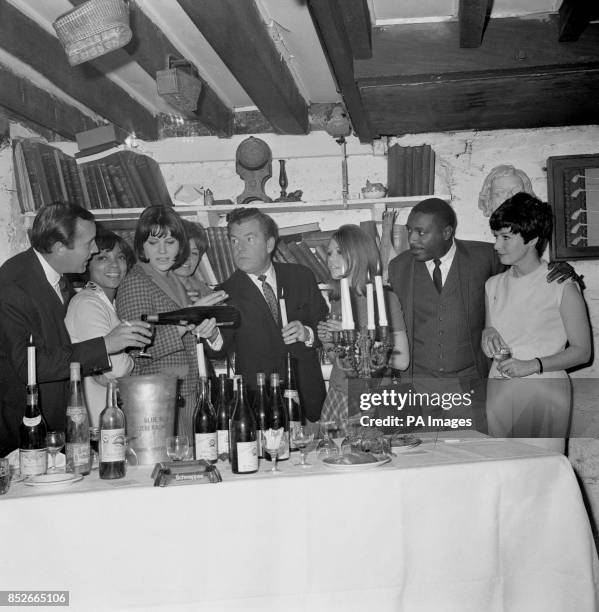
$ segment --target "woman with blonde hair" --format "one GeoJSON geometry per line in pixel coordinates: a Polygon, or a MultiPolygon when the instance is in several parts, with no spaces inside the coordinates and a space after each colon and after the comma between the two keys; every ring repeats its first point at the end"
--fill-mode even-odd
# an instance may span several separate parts
{"type": "MultiPolygon", "coordinates": [[[[342,226],[332,235],[327,248],[327,265],[331,276],[333,289],[330,296],[331,306],[331,314],[328,320],[318,324],[318,334],[327,352],[332,349],[332,333],[341,330],[339,280],[346,276],[349,280],[353,316],[358,329],[367,327],[367,309],[366,286],[369,279],[374,279],[379,263],[379,252],[373,239],[357,225],[348,224],[342,226]]],[[[338,424],[342,434],[346,433],[348,413],[348,372],[340,368],[333,358],[333,366],[329,382],[329,388],[323,407],[321,419],[325,421],[335,420],[338,424]]],[[[409,356],[408,343],[402,309],[397,297],[392,291],[384,290],[385,299],[393,347],[389,362],[390,367],[399,370],[405,370],[409,364],[409,356]]]]}

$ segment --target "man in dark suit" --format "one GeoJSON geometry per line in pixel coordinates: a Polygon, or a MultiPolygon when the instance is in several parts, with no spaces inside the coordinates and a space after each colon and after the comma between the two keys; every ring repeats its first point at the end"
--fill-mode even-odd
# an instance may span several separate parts
{"type": "Polygon", "coordinates": [[[34,221],[31,234],[31,248],[7,260],[0,269],[0,457],[19,447],[18,429],[23,417],[26,401],[27,367],[27,345],[31,336],[36,349],[37,380],[41,410],[49,430],[64,430],[70,369],[69,362],[80,362],[83,376],[111,369],[109,355],[118,353],[128,346],[142,346],[150,341],[145,337],[150,335],[147,324],[135,322],[131,325],[119,325],[105,337],[72,344],[65,326],[64,317],[72,288],[63,274],[84,272],[88,261],[98,250],[95,244],[96,229],[93,215],[81,207],[68,204],[52,204],[41,209],[34,221]]]}
{"type": "Polygon", "coordinates": [[[319,320],[325,319],[327,308],[311,270],[301,265],[272,263],[271,258],[278,236],[277,226],[271,217],[251,208],[239,208],[230,213],[228,221],[229,236],[237,270],[221,285],[241,314],[241,324],[234,330],[224,332],[224,350],[236,352],[236,371],[243,375],[249,387],[255,389],[257,372],[264,372],[267,376],[275,370],[284,376],[286,352],[290,352],[296,361],[296,376],[302,409],[306,418],[313,422],[319,419],[326,392],[316,348],[318,341],[315,331],[319,320]],[[288,323],[283,325],[279,304],[281,295],[285,300],[288,323]]]}
{"type": "MultiPolygon", "coordinates": [[[[431,410],[435,417],[473,417],[475,428],[484,431],[486,427],[485,404],[484,400],[489,361],[481,350],[481,338],[485,323],[485,283],[488,278],[505,270],[491,243],[458,240],[454,237],[457,219],[454,211],[448,203],[438,198],[430,198],[420,202],[412,209],[407,222],[410,250],[400,254],[389,263],[389,278],[393,289],[399,298],[404,312],[411,355],[409,373],[417,390],[432,393],[455,392],[472,394],[474,408],[453,406],[445,415],[441,409],[431,410]]],[[[574,275],[573,269],[568,266],[553,269],[548,276],[548,281],[574,275]]]]}

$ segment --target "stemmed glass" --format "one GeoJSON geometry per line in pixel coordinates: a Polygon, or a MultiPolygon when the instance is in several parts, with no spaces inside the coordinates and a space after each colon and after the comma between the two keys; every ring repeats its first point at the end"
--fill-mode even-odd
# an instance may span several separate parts
{"type": "Polygon", "coordinates": [[[274,429],[270,428],[266,430],[261,431],[263,449],[270,454],[273,466],[270,472],[274,474],[282,472],[277,468],[277,461],[279,453],[283,450],[284,442],[284,429],[282,428],[274,429]]]}
{"type": "Polygon", "coordinates": [[[167,438],[166,445],[167,456],[173,461],[181,461],[187,456],[189,449],[189,442],[186,435],[175,435],[167,438]]]}
{"type": "Polygon", "coordinates": [[[56,455],[63,447],[65,443],[65,436],[64,431],[48,431],[46,437],[46,444],[51,460],[51,464],[47,471],[49,473],[56,473],[58,470],[55,464],[56,460],[56,455]]]}
{"type": "Polygon", "coordinates": [[[348,420],[348,427],[349,431],[346,436],[343,440],[341,444],[341,454],[345,454],[350,453],[354,450],[359,449],[362,441],[361,437],[358,433],[359,420],[351,416],[348,420]]]}
{"type": "Polygon", "coordinates": [[[320,426],[322,433],[322,438],[319,442],[316,449],[318,453],[318,458],[323,459],[327,457],[335,457],[339,455],[339,450],[332,436],[333,432],[338,430],[338,424],[334,421],[321,421],[320,426]]]}
{"type": "MultiPolygon", "coordinates": [[[[495,360],[497,369],[501,362],[511,358],[511,349],[508,347],[502,347],[498,351],[494,353],[493,358],[495,360]]],[[[499,374],[501,378],[509,378],[508,375],[500,372],[499,374]]]]}
{"type": "Polygon", "coordinates": [[[306,448],[309,443],[313,441],[314,437],[314,433],[309,433],[304,426],[300,426],[293,429],[291,437],[291,441],[300,452],[300,462],[293,465],[298,465],[304,468],[311,467],[312,464],[306,463],[306,448]]]}

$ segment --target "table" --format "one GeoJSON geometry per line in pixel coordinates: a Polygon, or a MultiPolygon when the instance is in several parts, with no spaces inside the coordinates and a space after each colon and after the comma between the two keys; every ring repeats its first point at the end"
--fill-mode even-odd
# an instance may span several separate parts
{"type": "Polygon", "coordinates": [[[281,463],[282,475],[263,473],[236,477],[223,465],[223,484],[152,488],[149,466],[129,468],[126,480],[100,481],[96,472],[62,493],[43,493],[17,482],[0,501],[0,523],[2,531],[1,589],[70,590],[70,610],[206,610],[315,611],[319,610],[429,612],[590,612],[596,609],[594,583],[598,559],[577,481],[566,458],[516,441],[461,438],[454,434],[454,440],[427,440],[415,450],[398,455],[391,463],[368,471],[342,473],[319,466],[303,471],[287,462],[281,463]]]}

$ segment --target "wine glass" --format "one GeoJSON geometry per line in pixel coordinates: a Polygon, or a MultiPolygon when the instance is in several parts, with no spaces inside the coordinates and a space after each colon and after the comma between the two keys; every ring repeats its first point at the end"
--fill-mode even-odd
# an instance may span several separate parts
{"type": "Polygon", "coordinates": [[[55,465],[56,459],[56,455],[63,447],[65,443],[65,436],[64,431],[48,431],[46,437],[46,446],[51,459],[51,464],[47,471],[49,473],[54,473],[59,472],[55,465]]]}
{"type": "Polygon", "coordinates": [[[151,354],[147,352],[147,349],[151,346],[153,342],[153,338],[155,330],[155,326],[152,326],[150,331],[152,332],[152,337],[150,342],[148,345],[144,345],[139,352],[136,353],[138,357],[151,359],[153,358],[151,354]]]}
{"type": "Polygon", "coordinates": [[[351,416],[348,420],[348,428],[349,430],[346,436],[341,443],[341,454],[346,454],[360,448],[362,439],[358,432],[359,420],[351,416]]]}
{"type": "Polygon", "coordinates": [[[309,443],[313,441],[314,437],[314,433],[308,433],[307,429],[303,426],[295,427],[291,434],[291,441],[300,452],[300,462],[293,465],[298,465],[304,468],[311,467],[312,464],[306,463],[306,448],[309,443]]]}
{"type": "Polygon", "coordinates": [[[189,450],[189,442],[186,435],[177,435],[175,436],[167,437],[166,444],[166,449],[168,457],[173,461],[181,461],[186,457],[189,450]]]}
{"type": "Polygon", "coordinates": [[[283,450],[284,442],[284,428],[273,429],[271,428],[261,431],[263,449],[270,454],[273,466],[270,472],[274,474],[282,472],[277,468],[277,461],[279,453],[283,450]]]}
{"type": "MultiPolygon", "coordinates": [[[[510,347],[504,347],[502,346],[499,350],[494,353],[493,358],[496,363],[496,367],[499,373],[498,367],[500,363],[512,357],[510,347]]],[[[500,373],[500,377],[505,378],[509,378],[509,376],[503,373],[500,373]]]]}
{"type": "Polygon", "coordinates": [[[322,438],[319,442],[316,449],[318,453],[318,458],[323,459],[327,457],[337,457],[339,454],[339,450],[332,436],[333,432],[337,430],[339,425],[334,421],[329,421],[325,420],[320,422],[320,426],[322,434],[322,438]]]}

